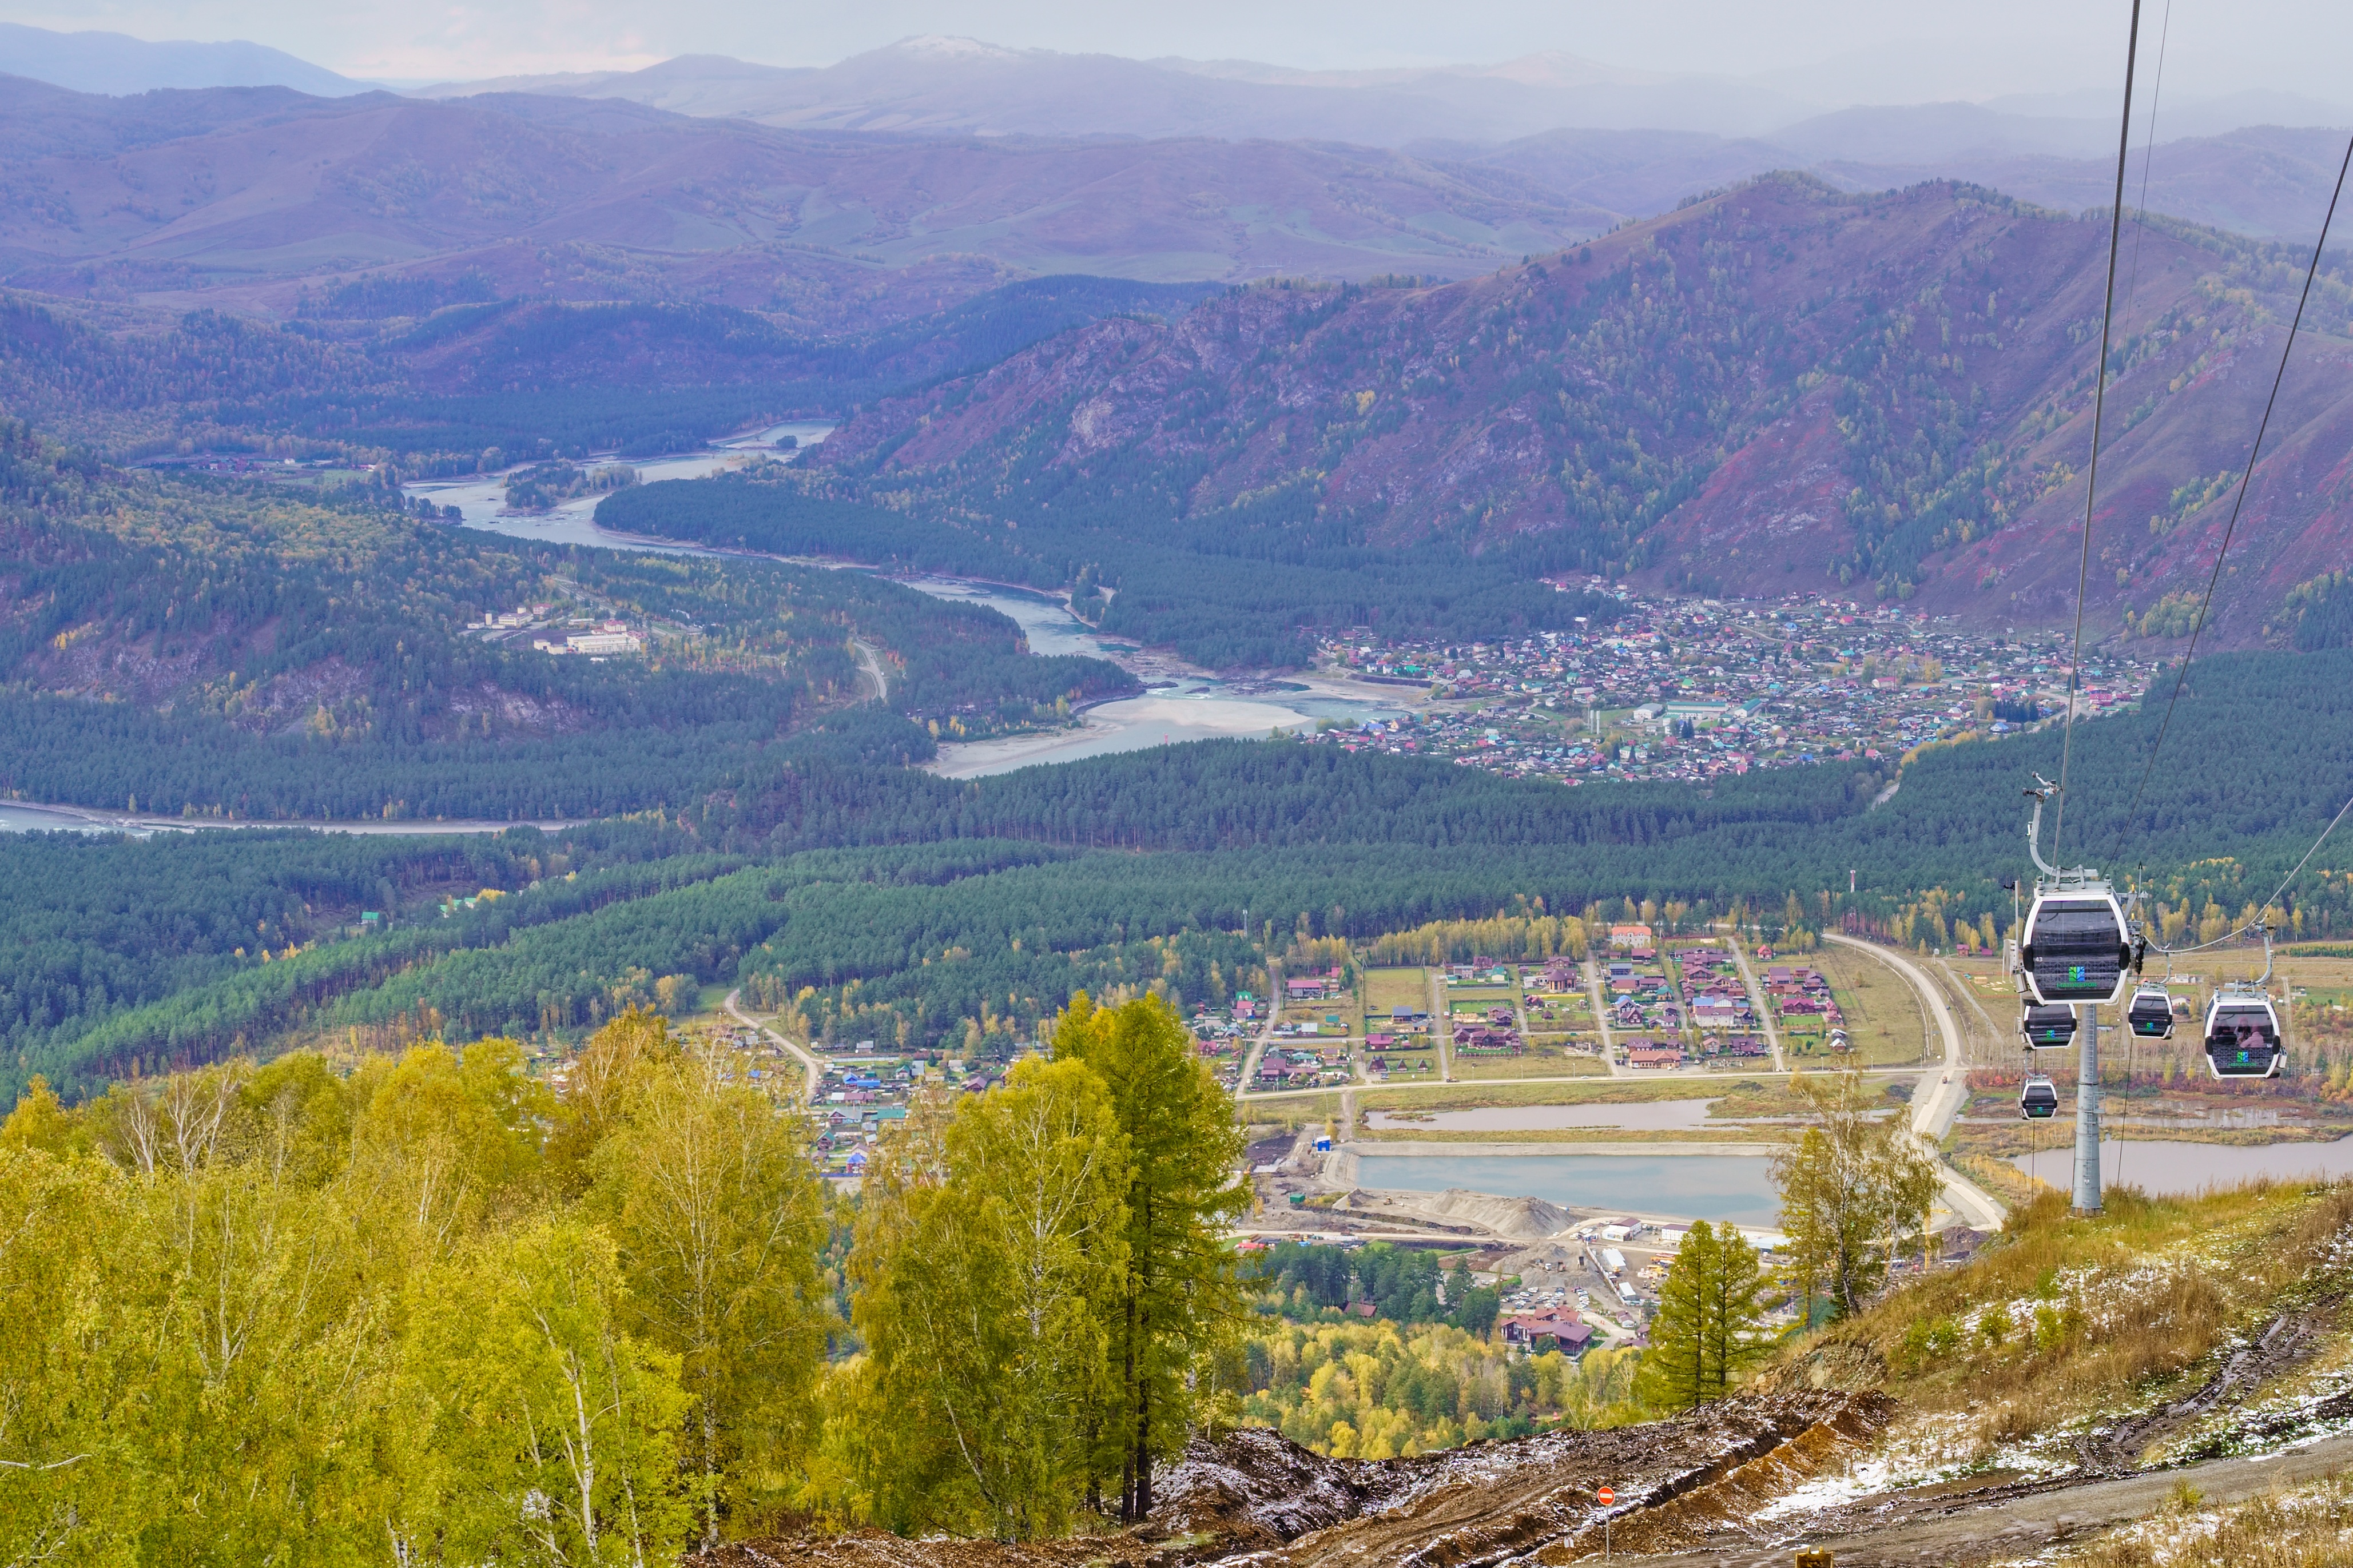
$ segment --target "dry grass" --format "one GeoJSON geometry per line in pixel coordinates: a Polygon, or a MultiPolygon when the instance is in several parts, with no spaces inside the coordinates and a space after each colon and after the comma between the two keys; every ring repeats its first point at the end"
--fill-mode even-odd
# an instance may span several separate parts
{"type": "Polygon", "coordinates": [[[2257,1184],[2225,1194],[2152,1200],[2129,1188],[2110,1189],[2105,1214],[2090,1221],[2069,1217],[2065,1195],[2048,1191],[2014,1214],[2010,1232],[1966,1268],[1936,1274],[1899,1290],[1813,1342],[1807,1353],[1836,1365],[1884,1367],[1886,1386],[1919,1413],[1966,1413],[1978,1458],[2000,1446],[2058,1430],[2085,1417],[2137,1409],[2203,1376],[2191,1371],[2223,1344],[2317,1289],[2315,1269],[2353,1218],[2353,1188],[2257,1184]]]}
{"type": "Polygon", "coordinates": [[[2068,1568],[2186,1568],[2191,1564],[2227,1564],[2236,1568],[2330,1568],[2353,1561],[2353,1482],[2341,1476],[2217,1510],[2206,1510],[2193,1489],[2183,1487],[2159,1514],[2105,1534],[2063,1554],[2058,1561],[2068,1568]]]}
{"type": "Polygon", "coordinates": [[[1480,1107],[1562,1104],[1634,1104],[1666,1100],[1711,1100],[1744,1091],[1744,1083],[1754,1079],[1758,1093],[1766,1092],[1766,1083],[1779,1084],[1768,1070],[1729,1081],[1671,1076],[1646,1079],[1598,1078],[1589,1082],[1550,1084],[1499,1080],[1472,1084],[1454,1084],[1429,1091],[1369,1089],[1359,1092],[1358,1102],[1365,1109],[1458,1110],[1480,1107]]]}

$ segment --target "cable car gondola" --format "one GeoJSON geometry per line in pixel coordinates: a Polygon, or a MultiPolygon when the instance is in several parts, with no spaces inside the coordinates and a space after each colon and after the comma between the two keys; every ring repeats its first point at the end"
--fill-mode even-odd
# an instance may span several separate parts
{"type": "Polygon", "coordinates": [[[2073,887],[2039,885],[2019,952],[2020,973],[2028,993],[2037,1003],[2115,1005],[2122,1001],[2129,979],[2133,952],[2125,913],[2116,896],[2105,882],[2089,879],[2073,887]]]}
{"type": "Polygon", "coordinates": [[[2134,993],[2126,1013],[2130,1032],[2137,1037],[2162,1039],[2171,1037],[2174,1027],[2174,1016],[2170,994],[2161,985],[2141,985],[2134,993]]]}
{"type": "Polygon", "coordinates": [[[2077,1027],[2076,1014],[2072,1006],[2062,1005],[2030,1005],[2023,1009],[2021,1023],[2021,1033],[2029,1047],[2042,1049],[2069,1047],[2073,1042],[2077,1027]]]}
{"type": "Polygon", "coordinates": [[[2050,1119],[2055,1115],[2060,1101],[2052,1079],[2042,1075],[2029,1075],[2024,1081],[2020,1100],[2020,1111],[2022,1119],[2034,1120],[2050,1119]]]}
{"type": "Polygon", "coordinates": [[[2284,1055],[2276,1012],[2267,993],[2231,988],[2218,993],[2210,1005],[2205,1022],[2205,1048],[2211,1076],[2218,1079],[2274,1078],[2279,1073],[2284,1055]]]}

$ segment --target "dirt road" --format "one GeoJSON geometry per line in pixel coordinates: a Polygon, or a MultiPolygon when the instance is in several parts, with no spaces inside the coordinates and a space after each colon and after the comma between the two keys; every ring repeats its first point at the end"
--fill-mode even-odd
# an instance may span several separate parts
{"type": "Polygon", "coordinates": [[[2047,1483],[2038,1487],[1991,1485],[1978,1490],[1875,1499],[1822,1520],[1819,1533],[1755,1539],[1737,1544],[1660,1555],[1620,1557],[1661,1568],[1786,1568],[1798,1543],[1827,1547],[1837,1568],[1916,1568],[1920,1564],[1961,1565],[2033,1553],[2045,1546],[2156,1514],[2181,1484],[2195,1488],[2209,1503],[2241,1501],[2278,1486],[2316,1479],[2353,1466],[2353,1437],[2340,1437],[2256,1460],[2232,1458],[2073,1485],[2047,1483]]]}
{"type": "Polygon", "coordinates": [[[805,1104],[815,1105],[818,1103],[824,1069],[822,1063],[800,1046],[779,1032],[744,1012],[739,1005],[740,990],[729,992],[723,1005],[725,1010],[740,1023],[764,1035],[779,1046],[801,1066],[806,1075],[805,1104]]]}

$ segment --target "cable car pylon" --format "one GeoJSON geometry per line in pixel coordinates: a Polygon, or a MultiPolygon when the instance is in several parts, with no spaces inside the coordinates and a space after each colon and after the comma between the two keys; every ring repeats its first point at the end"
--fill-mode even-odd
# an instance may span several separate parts
{"type": "Polygon", "coordinates": [[[2122,1005],[2140,954],[2126,909],[2111,884],[2094,868],[2060,868],[2044,858],[2039,845],[2043,805],[2061,793],[2061,786],[2035,773],[2035,786],[2023,792],[2034,803],[2027,827],[2028,849],[2038,872],[2031,905],[2011,947],[2011,970],[2021,997],[2021,1031],[2031,1050],[2064,1047],[2073,1037],[2080,1053],[2073,1209],[2080,1215],[2101,1212],[2099,1031],[2100,1008],[2122,1005]],[[2082,1026],[2075,1026],[2078,1007],[2083,1009],[2082,1026]]]}

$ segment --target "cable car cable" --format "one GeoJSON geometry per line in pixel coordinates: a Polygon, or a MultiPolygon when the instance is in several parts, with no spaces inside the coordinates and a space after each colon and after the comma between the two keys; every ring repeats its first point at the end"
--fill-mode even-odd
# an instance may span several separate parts
{"type": "Polygon", "coordinates": [[[2116,838],[2108,857],[2111,861],[2127,834],[2158,755],[2200,639],[2263,445],[2345,184],[2348,169],[2353,169],[2353,137],[2349,137],[2320,234],[2316,241],[2295,315],[2283,348],[2274,381],[2197,616],[2143,774],[2129,807],[2119,824],[2116,838]]]}
{"type": "Polygon", "coordinates": [[[2052,854],[2054,864],[2063,862],[2065,788],[2072,754],[2072,729],[2080,693],[2081,642],[2106,387],[2125,189],[2128,171],[2130,121],[2142,0],[2133,0],[2110,234],[2098,357],[2095,363],[2094,403],[2071,666],[2052,854]]]}
{"type": "MultiPolygon", "coordinates": [[[[2347,801],[2293,868],[2259,909],[2267,910],[2275,903],[2349,813],[2353,813],[2353,796],[2348,796],[2347,801]]],[[[2157,946],[2153,949],[2171,957],[2202,951],[2237,940],[2257,927],[2250,925],[2240,927],[2210,942],[2179,948],[2157,946]]]]}
{"type": "Polygon", "coordinates": [[[2147,192],[2153,163],[2154,143],[2169,31],[2171,0],[2167,0],[2161,22],[2159,48],[2153,79],[2144,148],[2143,171],[2138,202],[2136,208],[2136,241],[2131,269],[2128,275],[2124,314],[2128,321],[2131,306],[2137,296],[2137,285],[2143,241],[2147,234],[2147,192]]]}

